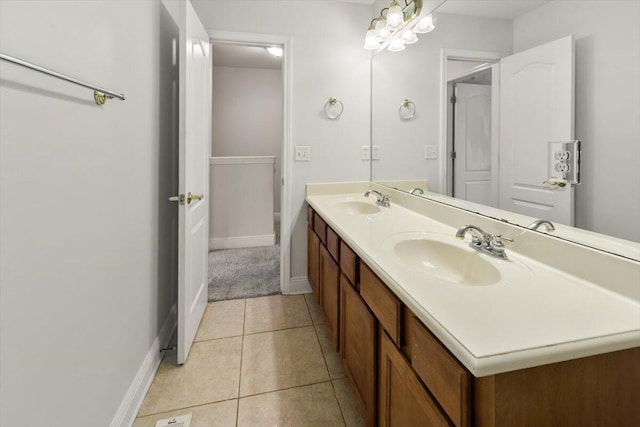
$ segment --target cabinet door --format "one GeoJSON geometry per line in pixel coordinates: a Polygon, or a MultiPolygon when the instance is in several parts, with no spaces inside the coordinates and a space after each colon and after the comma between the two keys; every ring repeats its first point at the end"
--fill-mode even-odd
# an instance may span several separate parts
{"type": "Polygon", "coordinates": [[[308,279],[317,300],[320,301],[320,290],[319,285],[320,273],[319,262],[320,240],[311,227],[308,227],[308,279]]]}
{"type": "Polygon", "coordinates": [[[362,299],[346,279],[341,281],[340,288],[340,297],[341,355],[346,374],[350,382],[364,419],[368,426],[374,426],[376,419],[376,359],[377,329],[376,320],[362,299]]]}
{"type": "Polygon", "coordinates": [[[426,426],[445,426],[449,425],[448,419],[439,409],[425,389],[400,352],[386,333],[380,328],[379,411],[379,426],[383,427],[426,426]]]}
{"type": "Polygon", "coordinates": [[[322,301],[321,305],[325,314],[327,325],[330,331],[334,350],[338,351],[339,347],[339,293],[340,270],[338,264],[333,258],[326,247],[320,244],[320,263],[321,275],[320,273],[322,301]]]}

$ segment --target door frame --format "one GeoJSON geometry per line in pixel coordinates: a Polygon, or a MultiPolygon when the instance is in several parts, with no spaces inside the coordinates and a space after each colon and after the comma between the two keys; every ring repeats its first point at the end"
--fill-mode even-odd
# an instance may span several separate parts
{"type": "Polygon", "coordinates": [[[292,196],[291,191],[292,185],[292,163],[291,159],[292,151],[291,145],[292,137],[291,97],[292,77],[292,38],[288,36],[238,32],[208,29],[210,42],[221,42],[240,45],[260,45],[267,46],[280,45],[283,49],[282,75],[283,79],[283,137],[281,157],[281,170],[282,178],[280,216],[280,287],[282,294],[290,294],[290,246],[292,227],[291,222],[292,196]]]}
{"type": "MultiPolygon", "coordinates": [[[[497,63],[503,57],[510,54],[503,52],[478,51],[455,49],[450,49],[442,48],[441,53],[440,88],[440,114],[439,151],[440,155],[439,168],[439,187],[436,191],[446,196],[449,185],[449,181],[447,171],[447,165],[450,159],[447,151],[448,141],[449,99],[449,83],[447,77],[447,61],[452,60],[481,61],[492,63],[497,63]]],[[[497,138],[492,137],[493,142],[498,141],[497,138]]],[[[492,107],[492,116],[493,118],[494,110],[492,107]]],[[[493,88],[494,92],[497,89],[493,88]]],[[[497,121],[492,118],[492,121],[497,121]]]]}

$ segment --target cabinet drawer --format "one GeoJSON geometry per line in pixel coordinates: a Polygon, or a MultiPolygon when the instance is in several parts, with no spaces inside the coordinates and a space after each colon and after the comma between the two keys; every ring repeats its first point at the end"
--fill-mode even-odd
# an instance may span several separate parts
{"type": "Polygon", "coordinates": [[[331,255],[335,260],[339,260],[340,239],[336,233],[329,227],[327,227],[327,241],[326,245],[328,250],[331,255]]]}
{"type": "Polygon", "coordinates": [[[327,227],[326,223],[318,214],[314,212],[314,218],[313,222],[314,224],[313,226],[314,230],[320,239],[322,243],[326,245],[326,235],[327,227]]]}
{"type": "Polygon", "coordinates": [[[307,206],[307,218],[308,226],[312,228],[313,228],[313,222],[314,212],[312,207],[311,206],[307,206]]]}
{"type": "Polygon", "coordinates": [[[460,427],[470,425],[471,383],[471,376],[466,370],[415,316],[411,322],[411,334],[413,343],[412,360],[413,368],[426,385],[455,425],[460,427]]]}
{"type": "Polygon", "coordinates": [[[355,253],[350,249],[348,245],[341,241],[340,244],[340,265],[341,269],[346,276],[350,280],[351,284],[357,287],[357,279],[358,259],[355,253]]]}
{"type": "Polygon", "coordinates": [[[364,263],[360,263],[360,293],[362,297],[374,313],[382,326],[397,345],[399,341],[402,310],[402,305],[400,301],[387,287],[364,263]]]}

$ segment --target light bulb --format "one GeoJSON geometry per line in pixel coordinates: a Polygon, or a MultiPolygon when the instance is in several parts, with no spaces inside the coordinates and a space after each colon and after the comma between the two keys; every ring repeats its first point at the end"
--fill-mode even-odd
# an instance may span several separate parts
{"type": "Polygon", "coordinates": [[[418,40],[417,36],[413,30],[411,29],[404,31],[402,34],[402,40],[406,46],[407,43],[408,44],[413,44],[417,42],[418,40]]]}
{"type": "Polygon", "coordinates": [[[434,30],[435,28],[433,21],[432,15],[427,15],[419,21],[415,27],[413,28],[416,33],[427,33],[434,30]]]}
{"type": "Polygon", "coordinates": [[[267,47],[266,49],[269,53],[275,57],[282,57],[283,55],[283,49],[280,47],[267,47]]]}
{"type": "Polygon", "coordinates": [[[364,48],[370,50],[376,49],[378,48],[380,44],[378,41],[377,35],[374,29],[369,29],[366,34],[365,39],[364,48]]]}
{"type": "Polygon", "coordinates": [[[384,41],[388,40],[391,35],[390,31],[387,27],[387,22],[385,18],[380,18],[376,24],[375,28],[378,38],[379,41],[384,41]]]}
{"type": "Polygon", "coordinates": [[[397,28],[404,23],[404,15],[402,9],[395,0],[393,0],[390,5],[386,18],[388,27],[392,29],[397,28]]]}
{"type": "Polygon", "coordinates": [[[401,51],[405,49],[405,46],[403,42],[400,38],[396,38],[389,44],[388,49],[389,51],[396,52],[401,51]]]}

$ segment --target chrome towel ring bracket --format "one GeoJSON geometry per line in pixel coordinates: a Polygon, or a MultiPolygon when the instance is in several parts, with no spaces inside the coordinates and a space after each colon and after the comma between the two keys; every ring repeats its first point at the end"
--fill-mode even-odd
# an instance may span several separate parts
{"type": "Polygon", "coordinates": [[[415,117],[416,112],[416,108],[415,104],[411,101],[407,99],[404,99],[399,108],[399,115],[402,120],[409,120],[415,117]]]}
{"type": "Polygon", "coordinates": [[[344,110],[344,106],[342,102],[338,100],[334,97],[331,97],[325,104],[324,109],[326,116],[330,119],[334,120],[340,117],[344,110]]]}

